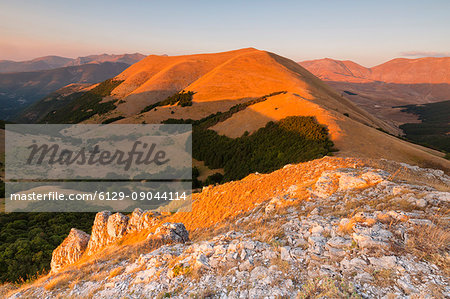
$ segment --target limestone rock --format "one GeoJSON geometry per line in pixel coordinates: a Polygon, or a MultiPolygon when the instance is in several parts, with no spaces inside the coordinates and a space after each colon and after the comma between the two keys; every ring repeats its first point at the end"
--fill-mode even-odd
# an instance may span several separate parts
{"type": "Polygon", "coordinates": [[[122,238],[126,231],[128,221],[128,217],[119,213],[113,215],[108,211],[103,211],[96,214],[92,230],[92,234],[87,247],[86,253],[88,256],[92,255],[108,244],[110,244],[119,239],[122,238]]]}
{"type": "Polygon", "coordinates": [[[51,267],[51,273],[55,273],[65,266],[73,263],[79,260],[85,251],[90,237],[90,235],[80,230],[72,228],[69,234],[63,242],[54,250],[52,254],[51,267]]]}
{"type": "Polygon", "coordinates": [[[107,227],[107,231],[110,238],[114,239],[123,237],[123,236],[126,231],[129,218],[129,217],[126,216],[120,213],[116,213],[108,218],[107,227]]]}

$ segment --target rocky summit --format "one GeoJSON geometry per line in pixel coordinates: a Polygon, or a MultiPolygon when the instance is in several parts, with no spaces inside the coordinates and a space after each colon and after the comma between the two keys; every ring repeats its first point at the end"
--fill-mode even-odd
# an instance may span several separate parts
{"type": "Polygon", "coordinates": [[[10,289],[5,297],[66,298],[92,297],[101,298],[206,298],[344,298],[445,298],[450,296],[449,272],[450,260],[449,252],[450,236],[449,226],[450,178],[441,171],[421,168],[385,160],[365,160],[326,157],[322,159],[285,167],[271,174],[253,174],[243,180],[206,188],[199,194],[194,195],[193,211],[183,216],[137,210],[130,215],[115,214],[105,211],[97,214],[91,236],[74,228],[53,254],[51,273],[19,289],[10,289]],[[208,208],[206,201],[221,197],[221,208],[208,208]],[[260,183],[264,185],[253,192],[247,191],[260,183]],[[232,202],[232,198],[239,198],[240,206],[232,202]],[[186,219],[184,223],[176,222],[177,219],[186,219]],[[226,195],[227,188],[234,193],[226,195]]]}

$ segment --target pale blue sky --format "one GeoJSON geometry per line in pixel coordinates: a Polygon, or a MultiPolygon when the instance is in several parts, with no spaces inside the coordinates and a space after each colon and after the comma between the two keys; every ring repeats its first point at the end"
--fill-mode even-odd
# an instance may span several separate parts
{"type": "Polygon", "coordinates": [[[197,1],[193,0],[177,1],[137,1],[133,0],[123,1],[52,1],[0,0],[0,59],[22,60],[47,55],[58,55],[72,57],[103,53],[131,53],[179,55],[183,54],[224,51],[239,48],[252,47],[277,53],[297,61],[327,57],[352,60],[366,66],[372,66],[396,57],[413,57],[425,55],[450,55],[450,0],[422,1],[409,0],[373,1],[221,1],[197,1]]]}

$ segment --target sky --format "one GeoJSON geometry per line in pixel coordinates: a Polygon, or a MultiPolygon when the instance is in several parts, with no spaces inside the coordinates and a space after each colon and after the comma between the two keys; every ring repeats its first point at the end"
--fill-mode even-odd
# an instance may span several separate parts
{"type": "Polygon", "coordinates": [[[0,0],[0,60],[25,60],[48,55],[71,57],[105,53],[112,54],[131,53],[181,55],[185,54],[217,52],[249,47],[270,51],[297,61],[329,57],[341,60],[352,60],[365,66],[370,67],[397,57],[450,56],[450,0],[418,1],[414,0],[366,1],[362,0],[348,1],[344,0],[324,1],[275,1],[233,0],[223,1],[211,0],[205,1],[187,0],[177,1],[167,0],[163,1],[151,0],[105,1],[101,0],[51,1],[0,0]]]}

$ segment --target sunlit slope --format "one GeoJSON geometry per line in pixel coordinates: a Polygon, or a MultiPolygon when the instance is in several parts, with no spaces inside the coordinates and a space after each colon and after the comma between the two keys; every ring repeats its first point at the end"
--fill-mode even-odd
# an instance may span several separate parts
{"type": "Polygon", "coordinates": [[[431,164],[441,168],[448,168],[448,161],[442,158],[441,153],[410,144],[377,130],[377,127],[397,135],[398,129],[382,121],[355,105],[294,61],[269,52],[249,48],[224,53],[177,56],[150,56],[130,67],[114,79],[124,81],[113,90],[112,96],[121,102],[115,110],[102,118],[92,118],[89,122],[100,122],[108,117],[125,116],[116,123],[159,123],[170,118],[181,119],[200,119],[220,111],[225,111],[234,105],[279,91],[287,93],[272,96],[235,114],[230,118],[212,128],[218,132],[233,137],[241,136],[245,131],[253,132],[272,120],[278,120],[291,115],[315,116],[318,122],[327,126],[331,137],[339,151],[339,155],[378,158],[386,158],[421,165],[431,164]],[[140,113],[146,106],[160,101],[182,90],[195,92],[192,106],[183,107],[175,105],[161,106],[146,112],[140,113]]]}
{"type": "Polygon", "coordinates": [[[277,121],[286,117],[295,115],[310,116],[315,116],[318,122],[327,126],[332,140],[340,151],[335,155],[368,158],[383,158],[427,166],[437,166],[449,170],[450,163],[441,157],[442,153],[401,140],[361,123],[333,110],[328,110],[312,101],[305,100],[294,94],[288,93],[272,97],[265,101],[250,106],[246,109],[235,114],[230,118],[210,128],[221,134],[234,138],[242,136],[246,131],[252,133],[264,126],[270,121],[277,121]]]}
{"type": "MultiPolygon", "coordinates": [[[[353,118],[371,125],[388,129],[386,125],[337,94],[313,75],[295,62],[269,52],[250,48],[215,54],[206,54],[179,56],[150,56],[130,67],[114,79],[124,81],[113,90],[112,96],[122,99],[125,103],[118,105],[118,111],[128,116],[138,113],[146,106],[161,100],[183,89],[196,92],[193,99],[194,106],[199,103],[249,99],[266,95],[278,91],[287,91],[326,107],[344,113],[352,112],[353,118]]],[[[210,108],[205,110],[210,113],[210,108]]],[[[174,115],[173,118],[181,118],[174,115]]]]}

